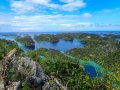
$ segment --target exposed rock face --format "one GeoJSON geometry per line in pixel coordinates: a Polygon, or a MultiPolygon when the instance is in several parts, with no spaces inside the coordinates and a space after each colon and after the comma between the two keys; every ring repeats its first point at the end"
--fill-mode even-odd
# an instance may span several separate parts
{"type": "Polygon", "coordinates": [[[7,90],[20,90],[21,81],[20,83],[20,81],[18,82],[12,82],[7,86],[7,90]]]}
{"type": "Polygon", "coordinates": [[[20,58],[15,58],[17,59],[12,61],[14,68],[18,69],[17,70],[17,71],[26,76],[33,75],[34,75],[36,67],[36,63],[29,58],[27,57],[18,57],[20,58]]]}
{"type": "MultiPolygon", "coordinates": [[[[16,72],[17,72],[22,76],[23,76],[28,79],[28,81],[35,90],[42,90],[42,88],[47,79],[47,77],[44,73],[40,65],[35,62],[31,59],[27,57],[20,57],[18,58],[14,56],[10,58],[11,62],[10,62],[12,65],[14,69],[15,67],[16,72]]],[[[17,82],[8,81],[11,82],[6,86],[6,90],[20,90],[20,86],[21,84],[20,80],[19,82],[15,81],[17,82]]],[[[0,90],[5,90],[4,79],[2,79],[3,77],[1,76],[0,78],[1,78],[0,81],[0,90]]],[[[3,75],[2,74],[2,69],[3,71],[2,67],[2,63],[0,63],[1,67],[0,65],[1,68],[0,71],[0,75],[3,75]]],[[[24,77],[21,77],[21,81],[23,78],[24,77]]]]}
{"type": "Polygon", "coordinates": [[[34,75],[29,77],[29,81],[31,84],[32,85],[37,89],[35,90],[42,90],[42,87],[47,79],[46,75],[44,74],[42,70],[40,65],[36,64],[36,68],[34,74],[34,75]]]}
{"type": "Polygon", "coordinates": [[[4,81],[2,80],[0,80],[0,90],[4,90],[4,81]]]}
{"type": "Polygon", "coordinates": [[[47,77],[44,73],[40,65],[39,65],[35,62],[29,58],[27,57],[20,57],[22,58],[18,58],[18,60],[13,61],[13,63],[18,72],[21,73],[21,74],[26,76],[27,78],[28,76],[28,80],[32,87],[36,89],[34,90],[42,90],[42,87],[47,79],[47,77]]]}
{"type": "Polygon", "coordinates": [[[26,83],[29,83],[31,88],[33,88],[30,90],[67,90],[65,89],[60,89],[60,87],[64,88],[63,87],[58,81],[54,80],[54,78],[48,78],[44,73],[40,65],[38,64],[30,58],[26,57],[16,57],[15,54],[16,50],[12,50],[9,54],[5,59],[4,61],[3,59],[1,63],[0,61],[0,90],[21,90],[21,86],[22,82],[21,81],[25,79],[26,81],[26,78],[28,82],[26,83]],[[12,69],[13,67],[16,73],[11,73],[14,75],[18,74],[16,75],[20,76],[18,80],[17,78],[18,81],[15,81],[7,78],[9,74],[8,72],[8,74],[3,74],[3,70],[6,73],[8,68],[10,68],[7,66],[12,66],[12,69]],[[50,83],[51,79],[53,83],[54,81],[54,84],[52,84],[50,83]],[[5,66],[7,68],[2,68],[5,66]]]}

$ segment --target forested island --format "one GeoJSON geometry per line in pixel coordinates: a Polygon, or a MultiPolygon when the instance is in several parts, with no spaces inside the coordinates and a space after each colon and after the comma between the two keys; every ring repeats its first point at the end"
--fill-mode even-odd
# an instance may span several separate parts
{"type": "Polygon", "coordinates": [[[16,41],[20,42],[21,43],[25,46],[29,48],[33,48],[34,49],[35,48],[35,44],[31,36],[27,35],[23,37],[18,36],[17,38],[16,36],[16,41]]]}
{"type": "Polygon", "coordinates": [[[45,34],[35,35],[32,37],[29,35],[21,36],[17,36],[14,41],[6,40],[4,39],[0,39],[0,65],[2,69],[3,65],[4,67],[3,62],[7,59],[9,63],[6,63],[7,67],[8,68],[4,70],[0,70],[1,74],[0,77],[3,77],[3,73],[1,72],[5,71],[6,73],[5,75],[7,83],[5,86],[6,87],[10,86],[10,83],[7,82],[19,82],[19,90],[120,90],[120,41],[119,41],[114,38],[118,37],[118,34],[117,36],[109,34],[107,35],[102,36],[97,34],[79,33],[61,33],[59,34],[45,34]],[[71,42],[75,39],[76,39],[80,41],[84,44],[84,47],[78,47],[70,49],[71,50],[61,51],[53,49],[40,48],[36,50],[31,50],[31,49],[26,52],[25,53],[18,44],[19,43],[20,43],[27,47],[35,47],[35,41],[42,42],[48,42],[55,43],[59,42],[59,40],[71,41],[71,42]],[[11,56],[10,60],[7,58],[5,58],[12,49],[16,49],[16,52],[11,56]]]}

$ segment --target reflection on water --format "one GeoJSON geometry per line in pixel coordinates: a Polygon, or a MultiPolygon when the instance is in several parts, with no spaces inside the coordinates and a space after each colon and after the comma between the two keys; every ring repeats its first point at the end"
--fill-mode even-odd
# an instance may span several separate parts
{"type": "MultiPolygon", "coordinates": [[[[76,39],[72,40],[74,41],[70,41],[58,40],[60,41],[56,43],[46,42],[41,42],[43,41],[39,42],[35,41],[35,50],[39,49],[40,48],[54,49],[58,50],[62,52],[63,51],[69,50],[73,48],[82,47],[84,46],[84,43],[76,39]]],[[[85,73],[92,77],[101,76],[101,75],[104,71],[104,69],[99,65],[93,61],[92,60],[86,61],[80,60],[80,64],[84,66],[85,70],[85,73]]],[[[24,45],[20,43],[15,40],[16,36],[0,36],[0,38],[4,38],[3,39],[15,41],[19,46],[20,48],[21,46],[22,50],[27,51],[31,49],[24,46],[24,45]]],[[[74,59],[74,57],[67,55],[64,56],[68,56],[70,58],[74,59]]],[[[40,56],[40,58],[46,58],[44,56],[40,56]]]]}
{"type": "MultiPolygon", "coordinates": [[[[71,41],[67,41],[61,40],[60,41],[56,43],[46,42],[41,42],[43,41],[39,42],[35,41],[35,49],[32,49],[32,50],[36,50],[40,48],[55,49],[60,51],[64,51],[69,50],[73,48],[82,47],[84,46],[84,43],[80,41],[75,39],[76,40],[71,41]]],[[[19,46],[25,51],[31,50],[30,49],[31,48],[26,47],[20,43],[15,40],[16,36],[20,36],[18,35],[22,36],[27,35],[22,33],[20,34],[21,33],[17,34],[17,32],[14,36],[14,34],[10,34],[6,35],[8,34],[3,35],[5,34],[0,34],[0,38],[8,40],[16,41],[14,42],[18,43],[19,46]]],[[[117,39],[115,40],[119,40],[120,42],[120,38],[119,38],[117,39]]],[[[33,35],[31,34],[29,35],[34,36],[34,33],[33,35]]],[[[104,35],[102,34],[100,33],[100,35],[104,35]]]]}
{"type": "Polygon", "coordinates": [[[74,39],[76,40],[71,41],[67,41],[61,40],[60,41],[56,43],[46,42],[35,42],[35,49],[43,48],[52,49],[59,50],[60,51],[64,51],[72,49],[72,48],[83,47],[84,45],[81,41],[74,39]]]}
{"type": "Polygon", "coordinates": [[[36,50],[40,48],[54,49],[56,50],[63,51],[69,50],[73,48],[82,47],[84,46],[83,42],[82,42],[79,40],[75,39],[72,41],[58,40],[60,41],[55,43],[49,42],[45,42],[41,41],[39,42],[35,41],[35,49],[26,47],[22,44],[18,42],[15,40],[16,36],[12,35],[11,37],[10,35],[8,36],[0,35],[0,38],[8,40],[14,41],[20,46],[18,47],[22,47],[20,48],[25,51],[32,50],[36,50]]]}

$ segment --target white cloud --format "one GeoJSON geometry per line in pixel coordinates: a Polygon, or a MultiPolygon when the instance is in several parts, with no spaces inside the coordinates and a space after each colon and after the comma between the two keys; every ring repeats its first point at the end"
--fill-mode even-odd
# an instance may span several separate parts
{"type": "Polygon", "coordinates": [[[86,3],[84,2],[82,1],[84,0],[66,0],[69,2],[66,4],[61,6],[62,10],[67,11],[72,11],[77,9],[81,9],[81,8],[85,7],[86,3]]]}
{"type": "Polygon", "coordinates": [[[83,16],[87,18],[91,18],[92,16],[92,14],[88,13],[84,13],[83,16]]]}
{"type": "Polygon", "coordinates": [[[86,6],[86,3],[82,0],[60,0],[60,1],[65,3],[63,5],[57,4],[56,4],[51,0],[23,0],[15,1],[17,0],[12,0],[11,2],[11,6],[12,10],[18,13],[22,13],[29,12],[32,10],[33,11],[39,11],[41,8],[41,11],[44,7],[53,9],[57,10],[70,11],[77,10],[82,8],[86,6]]]}
{"type": "Polygon", "coordinates": [[[25,1],[37,4],[45,5],[49,3],[51,1],[49,0],[27,0],[25,1]]]}
{"type": "Polygon", "coordinates": [[[25,13],[27,11],[28,12],[29,10],[29,12],[33,10],[34,10],[34,8],[32,4],[25,1],[12,1],[11,6],[12,10],[18,13],[25,13]]]}
{"type": "Polygon", "coordinates": [[[77,31],[82,30],[104,30],[102,29],[106,30],[115,29],[113,30],[118,29],[120,29],[120,24],[112,23],[114,24],[105,23],[107,24],[96,23],[88,21],[82,21],[81,19],[83,18],[82,15],[62,15],[58,14],[60,15],[32,15],[34,16],[19,15],[15,16],[9,15],[5,17],[5,15],[0,15],[0,30],[4,31],[4,29],[10,31],[8,30],[17,31],[38,31],[40,32],[44,31],[42,32],[55,31],[63,31],[63,30],[65,31],[69,30],[67,31],[73,30],[77,31]]]}
{"type": "MultiPolygon", "coordinates": [[[[56,4],[50,2],[53,0],[26,0],[27,3],[32,3],[35,7],[37,4],[38,8],[39,6],[43,6],[53,8],[57,8],[59,6],[56,4]]],[[[36,6],[36,8],[37,8],[37,7],[36,6]]]]}

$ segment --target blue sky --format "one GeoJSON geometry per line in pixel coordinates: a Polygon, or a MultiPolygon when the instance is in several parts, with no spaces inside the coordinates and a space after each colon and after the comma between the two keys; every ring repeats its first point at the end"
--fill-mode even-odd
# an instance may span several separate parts
{"type": "Polygon", "coordinates": [[[120,30],[120,0],[0,0],[0,32],[13,32],[17,31],[18,32],[37,31],[41,32],[56,31],[78,31],[97,30],[120,30]]]}

